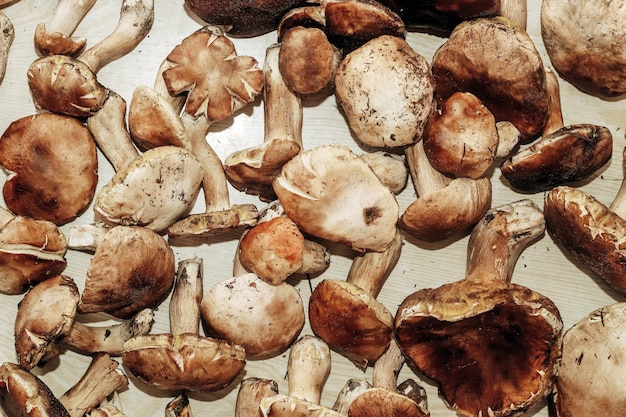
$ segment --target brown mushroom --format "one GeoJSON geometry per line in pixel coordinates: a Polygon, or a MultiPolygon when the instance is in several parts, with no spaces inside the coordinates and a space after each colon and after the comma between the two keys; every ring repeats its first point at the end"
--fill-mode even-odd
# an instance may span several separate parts
{"type": "Polygon", "coordinates": [[[465,279],[418,291],[406,297],[397,310],[394,328],[396,339],[410,366],[438,384],[441,395],[448,405],[464,416],[507,416],[523,412],[546,397],[553,385],[555,369],[560,352],[561,334],[563,325],[558,308],[550,299],[529,288],[509,282],[521,251],[545,233],[543,212],[530,200],[521,200],[491,209],[474,228],[468,242],[468,255],[465,279]]]}
{"type": "Polygon", "coordinates": [[[98,177],[98,165],[96,145],[92,135],[82,122],[72,117],[50,113],[40,113],[35,115],[23,117],[12,122],[0,137],[0,163],[9,176],[3,187],[3,196],[8,209],[15,214],[49,221],[57,225],[62,225],[73,221],[89,207],[95,194],[98,177]]]}
{"type": "Polygon", "coordinates": [[[42,56],[55,55],[62,55],[75,56],[83,51],[86,45],[86,38],[72,38],[72,34],[80,23],[96,2],[96,0],[58,0],[53,16],[47,24],[42,22],[36,26],[34,37],[34,43],[37,53],[42,56]]]}
{"type": "Polygon", "coordinates": [[[278,388],[278,384],[273,380],[263,378],[249,377],[241,381],[236,400],[235,409],[235,417],[261,417],[260,403],[261,399],[267,397],[275,395],[279,393],[278,388]]]}
{"type": "Polygon", "coordinates": [[[360,395],[371,388],[372,388],[372,384],[365,378],[350,378],[344,385],[338,394],[333,406],[333,410],[346,415],[352,401],[360,395]]]}

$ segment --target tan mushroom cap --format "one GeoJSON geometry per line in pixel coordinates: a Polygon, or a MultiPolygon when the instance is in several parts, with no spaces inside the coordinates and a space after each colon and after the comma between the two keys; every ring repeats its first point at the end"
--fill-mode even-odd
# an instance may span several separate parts
{"type": "Polygon", "coordinates": [[[8,209],[19,215],[50,221],[59,226],[74,220],[86,210],[91,202],[95,193],[98,177],[98,162],[95,142],[87,127],[76,118],[49,113],[42,113],[21,118],[11,123],[0,138],[0,163],[10,174],[3,188],[3,196],[8,209]]]}
{"type": "Polygon", "coordinates": [[[299,335],[305,323],[305,315],[303,302],[298,292],[291,284],[283,283],[276,285],[268,284],[254,274],[250,273],[223,281],[212,287],[204,296],[201,303],[201,317],[207,333],[241,346],[245,349],[247,357],[256,359],[273,357],[286,350],[299,335]]]}
{"type": "Polygon", "coordinates": [[[38,220],[22,216],[15,216],[0,229],[0,292],[8,294],[19,294],[24,292],[31,286],[61,273],[67,266],[65,255],[67,251],[67,241],[64,234],[54,223],[44,220],[38,220]]]}
{"type": "Polygon", "coordinates": [[[324,239],[343,243],[359,251],[369,250],[382,251],[386,249],[395,237],[399,208],[394,195],[378,178],[363,159],[357,156],[346,147],[333,144],[314,148],[304,151],[284,165],[280,175],[273,182],[274,189],[287,215],[305,232],[324,239]]]}
{"type": "Polygon", "coordinates": [[[551,400],[557,417],[576,417],[589,416],[601,409],[604,416],[621,416],[626,405],[626,386],[618,381],[624,371],[624,353],[626,349],[626,341],[623,337],[623,324],[626,317],[626,303],[621,302],[601,307],[584,317],[567,330],[563,337],[563,346],[555,383],[554,394],[551,400]]]}
{"type": "Polygon", "coordinates": [[[461,23],[453,31],[448,39],[436,52],[432,60],[432,70],[436,83],[435,96],[438,101],[444,101],[454,93],[459,91],[470,92],[480,99],[485,106],[493,113],[497,121],[507,120],[512,122],[522,134],[522,138],[527,139],[539,133],[549,117],[550,97],[547,89],[544,65],[540,55],[529,35],[507,19],[502,17],[475,19],[461,23]]]}
{"type": "Polygon", "coordinates": [[[416,402],[402,394],[382,388],[372,387],[354,399],[351,404],[348,413],[348,417],[385,417],[399,415],[406,417],[428,417],[430,414],[425,410],[418,406],[416,402]]]}
{"type": "Polygon", "coordinates": [[[154,308],[162,302],[171,290],[175,277],[176,266],[173,251],[164,238],[147,228],[135,226],[114,226],[107,232],[102,242],[98,245],[89,265],[85,285],[78,308],[79,313],[105,312],[122,319],[128,319],[145,308],[154,308]]]}
{"type": "Polygon", "coordinates": [[[139,336],[126,341],[122,356],[124,363],[138,379],[150,385],[165,390],[215,391],[225,387],[235,380],[243,369],[246,361],[246,354],[244,349],[237,345],[232,345],[225,341],[217,339],[201,337],[191,334],[173,335],[169,334],[139,336]]]}

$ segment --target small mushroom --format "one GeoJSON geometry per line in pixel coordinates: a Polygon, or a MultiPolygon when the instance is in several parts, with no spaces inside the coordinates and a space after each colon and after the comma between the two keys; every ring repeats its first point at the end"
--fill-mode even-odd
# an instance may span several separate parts
{"type": "Polygon", "coordinates": [[[557,306],[548,298],[529,288],[510,282],[515,263],[523,250],[542,235],[545,229],[543,213],[532,200],[521,200],[491,209],[473,229],[468,242],[468,255],[465,279],[445,284],[438,287],[419,290],[404,299],[397,310],[394,328],[396,339],[410,366],[438,384],[441,396],[458,414],[466,416],[510,416],[525,411],[546,397],[552,389],[557,361],[559,357],[563,324],[557,306]]]}
{"type": "Polygon", "coordinates": [[[403,39],[395,36],[383,35],[368,42],[348,54],[341,62],[335,76],[335,94],[341,108],[345,114],[351,129],[360,142],[366,145],[379,148],[403,147],[414,143],[421,137],[429,117],[433,110],[434,83],[428,62],[403,39]]]}
{"type": "Polygon", "coordinates": [[[27,72],[28,82],[37,109],[80,117],[87,117],[100,109],[108,94],[108,89],[98,82],[96,75],[102,67],[132,51],[145,37],[151,28],[154,17],[154,7],[153,0],[123,0],[118,24],[111,34],[75,58],[64,55],[53,55],[40,58],[31,63],[27,72]]]}
{"type": "Polygon", "coordinates": [[[249,377],[241,381],[236,400],[235,409],[235,417],[261,417],[260,402],[262,398],[273,396],[278,394],[278,384],[273,380],[263,378],[249,377]]]}
{"type": "Polygon", "coordinates": [[[540,192],[549,190],[557,186],[584,180],[592,175],[611,160],[613,148],[613,141],[611,132],[607,127],[590,124],[576,124],[564,126],[561,110],[559,86],[556,74],[551,71],[546,71],[546,77],[551,99],[551,115],[543,129],[543,137],[535,143],[511,156],[500,167],[502,174],[515,189],[525,192],[540,192]]]}
{"type": "Polygon", "coordinates": [[[41,113],[21,118],[12,122],[0,137],[0,164],[9,175],[3,187],[3,196],[8,209],[15,214],[42,220],[46,220],[60,226],[73,221],[84,212],[92,202],[96,189],[98,177],[97,149],[92,135],[82,122],[72,117],[50,113],[41,113]]]}
{"type": "Polygon", "coordinates": [[[422,140],[404,150],[413,182],[418,198],[406,208],[399,220],[399,226],[415,238],[428,242],[436,242],[468,231],[475,225],[491,206],[492,187],[490,179],[486,177],[474,179],[464,177],[458,178],[451,178],[433,168],[424,150],[424,144],[422,140]]]}
{"type": "Polygon", "coordinates": [[[58,0],[54,13],[48,24],[42,22],[37,25],[34,36],[34,43],[37,53],[42,56],[55,55],[62,55],[75,56],[81,53],[84,49],[86,45],[86,39],[82,38],[72,38],[72,34],[80,23],[96,2],[96,0],[58,0]]]}

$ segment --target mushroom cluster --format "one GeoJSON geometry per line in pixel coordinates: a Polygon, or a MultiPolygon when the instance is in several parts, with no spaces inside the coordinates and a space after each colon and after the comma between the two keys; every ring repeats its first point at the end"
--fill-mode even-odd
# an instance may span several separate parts
{"type": "MultiPolygon", "coordinates": [[[[428,416],[432,413],[505,417],[549,409],[560,417],[588,415],[588,405],[607,401],[603,391],[618,397],[610,412],[619,415],[622,391],[603,389],[607,379],[593,373],[619,364],[621,303],[602,302],[588,310],[573,309],[539,272],[538,257],[556,261],[560,267],[543,273],[560,278],[560,268],[591,275],[603,295],[619,300],[626,293],[623,224],[624,173],[612,204],[604,207],[593,186],[625,165],[613,163],[615,127],[604,118],[569,124],[570,85],[604,96],[619,95],[619,71],[604,71],[605,80],[578,73],[562,59],[574,53],[567,41],[556,36],[552,1],[531,9],[525,0],[426,1],[418,5],[386,0],[333,0],[222,4],[213,0],[189,0],[178,6],[159,0],[121,0],[121,8],[92,0],[60,0],[22,30],[0,11],[0,82],[8,68],[12,89],[14,73],[8,53],[16,37],[30,30],[28,62],[23,66],[20,95],[28,96],[28,111],[7,121],[0,137],[0,165],[5,173],[0,211],[0,293],[10,321],[9,354],[0,361],[0,409],[10,417],[39,413],[76,417],[138,413],[138,399],[151,398],[144,413],[160,407],[167,417],[188,416],[196,406],[238,416],[428,416]],[[62,389],[63,370],[89,362],[89,369],[76,385],[62,389]],[[527,31],[528,12],[542,26],[541,38],[527,31]],[[100,29],[94,13],[108,12],[100,29]]],[[[586,35],[584,45],[620,45],[618,32],[586,35]]],[[[33,9],[33,0],[11,1],[5,11],[33,9]]]]}

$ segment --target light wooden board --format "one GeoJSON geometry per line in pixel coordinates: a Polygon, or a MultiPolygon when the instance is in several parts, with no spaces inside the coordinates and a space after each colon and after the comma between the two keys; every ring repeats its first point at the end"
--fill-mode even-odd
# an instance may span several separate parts
{"type": "MultiPolygon", "coordinates": [[[[556,247],[549,236],[545,236],[521,254],[512,280],[549,296],[559,306],[566,329],[592,310],[622,299],[598,278],[556,247]]],[[[129,55],[103,68],[98,75],[101,83],[117,92],[129,102],[137,85],[152,85],[159,64],[177,43],[203,25],[184,8],[182,0],[156,0],[155,23],[148,37],[129,55]]],[[[464,278],[467,237],[436,244],[423,244],[407,237],[400,261],[378,298],[393,312],[404,298],[417,289],[436,286],[464,278]]],[[[16,35],[11,51],[6,77],[0,88],[0,133],[14,120],[34,113],[35,109],[26,82],[27,67],[36,57],[32,43],[35,24],[49,21],[56,1],[22,0],[2,9],[14,23],[16,35]]],[[[614,136],[614,158],[595,178],[579,186],[609,204],[622,182],[621,158],[626,110],[626,102],[598,99],[581,93],[569,84],[562,82],[561,87],[565,123],[593,123],[608,126],[614,136]]],[[[328,143],[342,143],[362,153],[338,110],[333,96],[305,100],[303,136],[306,148],[328,143]]],[[[232,119],[212,126],[207,139],[223,159],[234,150],[259,144],[263,137],[263,114],[261,102],[257,102],[232,119]]],[[[177,260],[198,256],[205,260],[205,289],[230,277],[237,233],[233,233],[199,245],[173,247],[177,260]]],[[[59,396],[77,380],[87,368],[90,359],[65,349],[58,359],[35,371],[59,396]]],[[[156,392],[131,378],[130,388],[118,397],[127,416],[159,416],[175,393],[156,392]]],[[[78,28],[75,35],[86,37],[90,46],[111,32],[117,22],[121,1],[99,1],[78,28]]],[[[212,394],[191,396],[193,411],[197,416],[233,415],[238,381],[227,388],[212,394]]],[[[21,296],[0,296],[0,361],[15,361],[13,342],[14,315],[21,296]]],[[[322,404],[332,405],[340,388],[351,377],[371,378],[371,368],[363,373],[338,354],[333,354],[332,373],[325,387],[322,404]]],[[[282,393],[287,393],[286,368],[287,354],[269,360],[248,362],[243,377],[262,377],[277,380],[282,393]]],[[[500,177],[498,168],[489,172],[494,187],[493,206],[525,198],[531,199],[541,206],[544,194],[521,195],[511,190],[500,177]]],[[[266,46],[276,41],[276,33],[270,33],[261,37],[235,40],[240,55],[252,55],[262,63],[266,46]]],[[[340,247],[333,247],[332,266],[322,277],[345,279],[353,254],[340,247]]],[[[540,0],[529,0],[528,31],[544,58],[546,66],[550,65],[541,40],[539,24],[540,0]]],[[[407,37],[412,46],[429,60],[445,39],[424,34],[412,33],[407,37]]],[[[80,252],[69,252],[66,273],[82,287],[90,256],[80,252]]],[[[423,380],[429,396],[429,407],[433,416],[455,416],[438,396],[436,386],[423,380]]],[[[167,332],[167,301],[157,311],[153,332],[167,332]]],[[[292,281],[305,301],[321,277],[309,282],[305,279],[292,281]]],[[[111,177],[113,170],[106,159],[100,155],[100,187],[111,177]]],[[[416,198],[410,183],[398,199],[402,211],[416,198]]],[[[256,198],[231,190],[231,201],[262,204],[256,198]]],[[[546,403],[541,403],[530,411],[528,415],[547,416],[546,403]]],[[[89,210],[73,224],[93,222],[93,211],[89,210]]],[[[420,378],[405,368],[398,379],[420,378]]],[[[106,318],[92,317],[95,325],[106,318]]],[[[203,211],[202,202],[193,211],[203,211]]],[[[302,333],[312,333],[307,325],[302,333]]]]}

